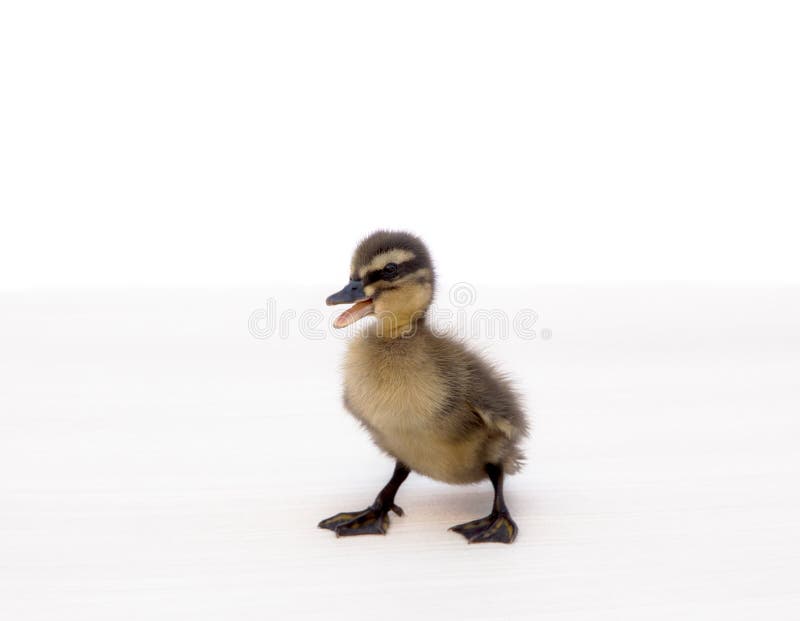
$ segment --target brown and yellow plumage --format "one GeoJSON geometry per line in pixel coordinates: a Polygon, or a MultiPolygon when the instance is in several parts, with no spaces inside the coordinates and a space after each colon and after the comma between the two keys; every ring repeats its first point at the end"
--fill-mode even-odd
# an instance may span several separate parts
{"type": "Polygon", "coordinates": [[[485,361],[457,340],[436,334],[427,326],[425,315],[434,295],[435,275],[429,253],[420,239],[407,233],[381,231],[368,236],[355,250],[351,267],[351,282],[341,291],[327,298],[329,304],[356,302],[334,323],[340,328],[371,314],[378,320],[350,342],[344,365],[344,401],[348,410],[365,426],[378,446],[398,461],[394,476],[368,510],[335,515],[319,524],[341,535],[385,533],[390,509],[400,512],[394,504],[394,493],[411,470],[447,483],[472,483],[489,477],[495,487],[495,503],[490,516],[453,528],[472,541],[513,541],[517,528],[506,509],[502,492],[503,475],[517,472],[523,458],[520,443],[527,434],[527,423],[518,398],[508,381],[485,361]]]}

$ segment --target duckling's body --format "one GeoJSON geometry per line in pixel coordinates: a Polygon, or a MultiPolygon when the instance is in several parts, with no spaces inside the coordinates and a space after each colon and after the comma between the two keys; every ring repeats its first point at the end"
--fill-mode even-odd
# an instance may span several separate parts
{"type": "Polygon", "coordinates": [[[405,233],[377,232],[365,239],[356,250],[351,267],[351,282],[341,291],[327,298],[329,304],[356,302],[333,323],[339,328],[374,314],[378,321],[350,343],[344,365],[344,399],[347,409],[367,428],[377,446],[396,459],[395,474],[368,509],[358,512],[341,513],[320,522],[320,527],[333,530],[339,535],[383,534],[389,525],[388,511],[403,512],[394,503],[395,494],[411,470],[447,483],[473,483],[488,477],[496,490],[492,512],[487,517],[452,528],[472,542],[489,541],[512,543],[518,530],[510,516],[503,497],[503,476],[518,471],[523,457],[519,444],[527,433],[527,422],[511,385],[495,369],[458,341],[432,333],[425,322],[425,313],[433,296],[434,272],[427,249],[418,237],[405,233]]]}
{"type": "Polygon", "coordinates": [[[390,339],[379,336],[374,329],[351,342],[345,361],[345,405],[352,414],[364,424],[379,447],[417,472],[443,482],[459,484],[476,482],[486,478],[485,463],[498,463],[509,474],[518,471],[521,454],[517,444],[524,434],[524,419],[511,387],[493,369],[460,343],[434,334],[421,322],[411,337],[390,339]]]}

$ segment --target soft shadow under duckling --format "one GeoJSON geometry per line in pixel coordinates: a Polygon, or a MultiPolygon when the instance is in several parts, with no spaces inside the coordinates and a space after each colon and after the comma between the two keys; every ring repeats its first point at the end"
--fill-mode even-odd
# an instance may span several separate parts
{"type": "Polygon", "coordinates": [[[394,503],[396,492],[411,471],[453,484],[473,483],[488,477],[494,486],[494,503],[489,516],[450,528],[472,542],[513,542],[518,531],[503,498],[503,476],[518,471],[523,457],[519,444],[527,434],[527,421],[512,386],[494,368],[457,341],[434,334],[424,321],[434,293],[434,272],[428,251],[420,239],[408,233],[379,231],[362,240],[353,256],[349,285],[327,298],[327,304],[355,303],[333,322],[340,329],[370,315],[378,320],[364,334],[351,340],[345,361],[344,400],[346,408],[363,424],[379,447],[397,460],[394,474],[370,507],[362,511],[340,513],[320,522],[319,527],[332,530],[339,536],[386,533],[390,510],[401,516],[403,511],[394,503]]]}

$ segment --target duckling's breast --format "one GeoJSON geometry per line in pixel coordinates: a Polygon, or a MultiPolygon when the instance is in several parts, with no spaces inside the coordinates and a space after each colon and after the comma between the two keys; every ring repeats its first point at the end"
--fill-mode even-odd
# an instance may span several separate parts
{"type": "Polygon", "coordinates": [[[453,406],[453,387],[448,384],[435,359],[426,348],[424,339],[418,338],[388,340],[375,338],[357,338],[351,344],[345,359],[344,370],[345,403],[351,413],[366,426],[378,446],[413,470],[439,480],[454,483],[464,483],[480,480],[484,476],[481,459],[482,437],[478,434],[454,434],[446,423],[447,409],[453,406]]]}

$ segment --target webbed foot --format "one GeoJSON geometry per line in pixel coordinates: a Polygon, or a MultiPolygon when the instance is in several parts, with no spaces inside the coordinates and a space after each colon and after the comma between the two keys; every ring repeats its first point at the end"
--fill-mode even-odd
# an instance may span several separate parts
{"type": "Polygon", "coordinates": [[[497,542],[510,544],[515,540],[518,530],[516,523],[511,518],[507,512],[494,512],[483,518],[451,527],[449,530],[456,532],[462,535],[467,539],[469,543],[492,542],[497,542]]]}
{"type": "Polygon", "coordinates": [[[362,511],[340,513],[321,521],[318,526],[335,532],[337,536],[350,536],[372,534],[385,534],[390,522],[388,514],[390,510],[395,512],[398,516],[402,516],[403,512],[401,508],[393,504],[389,507],[384,507],[375,504],[362,511]]]}

